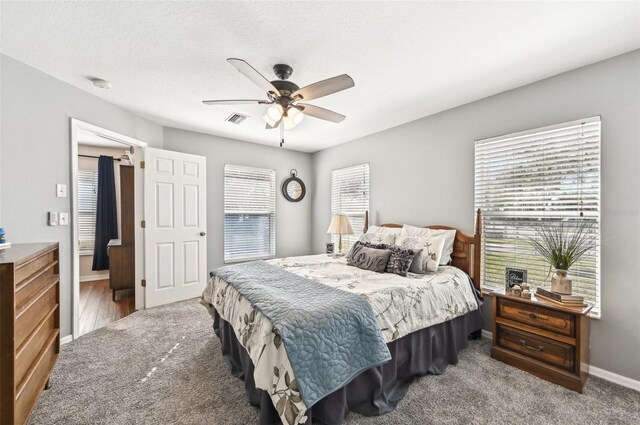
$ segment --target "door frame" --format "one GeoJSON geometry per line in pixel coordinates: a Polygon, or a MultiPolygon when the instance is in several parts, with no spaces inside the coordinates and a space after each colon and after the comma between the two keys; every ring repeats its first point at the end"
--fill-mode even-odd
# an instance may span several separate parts
{"type": "MultiPolygon", "coordinates": [[[[78,212],[78,137],[80,131],[87,131],[105,139],[121,143],[128,146],[140,149],[142,154],[140,158],[144,159],[144,149],[149,145],[145,142],[74,118],[70,118],[71,170],[71,217],[72,271],[72,335],[74,340],[80,336],[79,318],[80,288],[78,226],[77,220],[78,212]]],[[[135,263],[135,309],[144,309],[144,289],[141,284],[144,274],[144,233],[141,226],[136,226],[135,238],[136,242],[135,263]]],[[[134,164],[135,168],[135,219],[138,224],[143,220],[144,210],[144,189],[143,174],[139,164],[134,164]]]]}

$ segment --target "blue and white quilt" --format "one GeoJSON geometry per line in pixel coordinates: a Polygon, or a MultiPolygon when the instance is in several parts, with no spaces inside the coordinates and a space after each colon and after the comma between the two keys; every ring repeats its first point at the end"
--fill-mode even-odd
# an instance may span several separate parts
{"type": "MultiPolygon", "coordinates": [[[[386,273],[382,274],[347,266],[344,257],[316,256],[293,257],[220,268],[209,282],[203,294],[202,303],[232,325],[238,339],[247,351],[255,366],[254,375],[256,387],[268,391],[283,423],[287,425],[307,423],[306,411],[316,401],[337,384],[343,385],[357,375],[356,370],[374,366],[383,362],[386,356],[380,343],[387,343],[413,332],[463,315],[478,308],[472,286],[467,275],[456,267],[440,266],[437,272],[424,275],[410,274],[406,277],[386,273]],[[311,320],[314,314],[325,318],[324,325],[331,322],[328,318],[337,311],[324,309],[322,305],[335,305],[342,315],[341,304],[352,303],[350,310],[358,312],[369,311],[372,316],[355,313],[359,320],[367,316],[376,321],[378,338],[370,338],[359,347],[352,347],[353,350],[369,350],[365,345],[373,347],[373,352],[350,365],[335,358],[337,354],[330,345],[324,345],[324,338],[312,338],[302,343],[291,337],[290,331],[297,326],[325,326],[311,320]],[[318,376],[308,376],[309,371],[328,370],[329,364],[338,372],[319,385],[307,383],[317,380],[318,376]],[[317,361],[304,353],[309,349],[300,344],[317,344],[316,356],[329,363],[315,368],[304,362],[317,361]],[[319,302],[309,304],[292,290],[296,285],[303,285],[300,289],[319,302]],[[275,285],[265,293],[259,286],[275,285]],[[285,314],[287,310],[296,313],[292,315],[285,314]]],[[[373,335],[370,320],[365,319],[364,328],[357,330],[373,335]]]]}

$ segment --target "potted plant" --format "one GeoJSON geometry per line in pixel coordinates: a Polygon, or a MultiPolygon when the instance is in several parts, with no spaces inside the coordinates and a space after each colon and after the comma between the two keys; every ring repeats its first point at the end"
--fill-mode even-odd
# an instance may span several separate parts
{"type": "Polygon", "coordinates": [[[585,254],[596,246],[595,236],[590,231],[592,225],[588,220],[581,219],[568,221],[546,221],[542,220],[533,226],[537,237],[528,238],[536,251],[546,259],[550,266],[550,270],[555,269],[551,281],[551,291],[563,294],[572,294],[572,282],[568,275],[569,269],[585,254]]]}

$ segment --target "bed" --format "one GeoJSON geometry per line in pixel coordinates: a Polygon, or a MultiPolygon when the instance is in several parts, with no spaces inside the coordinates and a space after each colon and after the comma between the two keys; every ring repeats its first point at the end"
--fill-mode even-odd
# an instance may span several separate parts
{"type": "MultiPolygon", "coordinates": [[[[444,373],[447,365],[457,363],[457,352],[467,346],[470,335],[477,335],[483,324],[479,280],[479,256],[481,217],[478,210],[474,236],[469,236],[449,226],[424,226],[434,229],[456,230],[451,263],[425,275],[410,274],[405,277],[387,273],[376,273],[347,265],[344,257],[321,255],[284,258],[222,267],[215,271],[202,296],[202,302],[212,314],[214,331],[221,341],[222,350],[234,376],[243,379],[249,401],[261,410],[261,425],[282,423],[292,425],[316,421],[326,424],[341,424],[350,411],[369,416],[380,415],[393,410],[406,393],[412,380],[418,376],[444,373]],[[318,305],[327,307],[330,311],[318,310],[318,305]]],[[[402,228],[399,224],[386,223],[379,226],[387,228],[402,228]]],[[[368,229],[367,213],[364,232],[368,229]]]]}

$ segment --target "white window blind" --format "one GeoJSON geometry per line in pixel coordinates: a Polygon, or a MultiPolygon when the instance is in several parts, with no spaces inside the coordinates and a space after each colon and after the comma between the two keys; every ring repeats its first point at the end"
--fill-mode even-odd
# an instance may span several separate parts
{"type": "MultiPolygon", "coordinates": [[[[365,211],[369,210],[369,163],[333,170],[331,173],[331,208],[332,218],[334,214],[343,214],[348,216],[355,234],[342,237],[344,247],[346,251],[360,236],[364,227],[365,211]]],[[[338,235],[332,235],[332,241],[337,244],[339,239],[338,235]]]]}
{"type": "Polygon", "coordinates": [[[570,268],[569,273],[573,280],[573,292],[595,304],[594,314],[600,314],[600,160],[601,129],[599,116],[520,133],[475,141],[475,205],[483,212],[482,257],[482,271],[483,285],[490,287],[505,287],[505,267],[527,268],[528,282],[532,287],[550,285],[549,265],[531,246],[529,237],[537,237],[533,226],[541,221],[562,222],[566,228],[586,219],[590,235],[598,244],[570,268]]]}
{"type": "Polygon", "coordinates": [[[98,182],[98,175],[97,171],[78,170],[78,220],[79,242],[79,250],[80,254],[92,254],[94,249],[96,213],[98,182]]]}
{"type": "Polygon", "coordinates": [[[226,164],[224,170],[224,262],[230,262],[243,261],[275,257],[276,235],[275,212],[276,190],[276,174],[274,170],[254,168],[226,164]]]}

